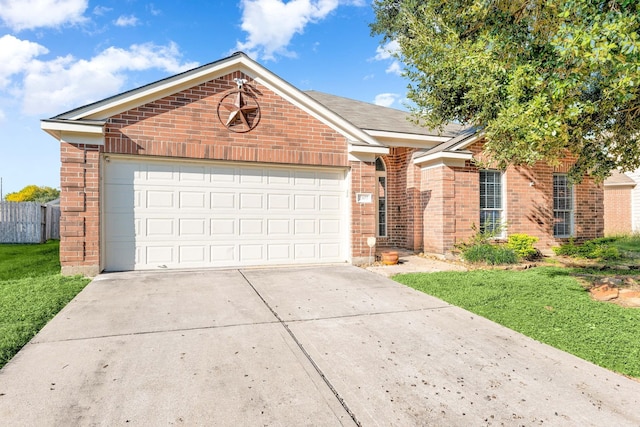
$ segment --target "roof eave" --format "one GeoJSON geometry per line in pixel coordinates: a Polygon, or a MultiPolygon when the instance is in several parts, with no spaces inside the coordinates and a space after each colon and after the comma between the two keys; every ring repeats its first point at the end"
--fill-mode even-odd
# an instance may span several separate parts
{"type": "Polygon", "coordinates": [[[435,164],[454,165],[464,164],[467,160],[471,160],[473,156],[472,152],[452,152],[446,151],[444,152],[440,152],[419,156],[413,159],[413,163],[422,167],[431,166],[435,164]]]}
{"type": "Polygon", "coordinates": [[[104,121],[71,121],[56,119],[46,119],[41,121],[41,128],[58,141],[63,142],[100,145],[104,144],[104,121]]]}

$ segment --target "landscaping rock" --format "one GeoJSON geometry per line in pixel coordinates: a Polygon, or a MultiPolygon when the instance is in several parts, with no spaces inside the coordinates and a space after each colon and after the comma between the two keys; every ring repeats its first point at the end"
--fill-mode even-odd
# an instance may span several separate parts
{"type": "Polygon", "coordinates": [[[599,301],[610,301],[619,297],[619,290],[616,288],[605,284],[591,289],[590,292],[593,298],[599,301]]]}
{"type": "Polygon", "coordinates": [[[610,287],[615,287],[619,286],[623,283],[622,279],[610,277],[606,277],[599,280],[598,279],[597,285],[606,285],[610,287]]]}

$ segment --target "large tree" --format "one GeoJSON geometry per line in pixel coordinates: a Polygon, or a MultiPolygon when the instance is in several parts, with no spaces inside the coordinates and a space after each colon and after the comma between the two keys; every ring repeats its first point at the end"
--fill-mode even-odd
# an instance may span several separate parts
{"type": "Polygon", "coordinates": [[[578,179],[586,173],[603,178],[613,169],[632,170],[640,167],[640,0],[375,0],[376,22],[372,24],[373,33],[383,36],[384,42],[397,41],[400,48],[397,56],[405,66],[404,73],[410,82],[408,96],[413,101],[416,119],[425,126],[436,127],[450,121],[483,127],[486,137],[485,152],[501,166],[512,164],[532,164],[541,160],[554,164],[568,153],[577,157],[571,176],[578,179]]]}

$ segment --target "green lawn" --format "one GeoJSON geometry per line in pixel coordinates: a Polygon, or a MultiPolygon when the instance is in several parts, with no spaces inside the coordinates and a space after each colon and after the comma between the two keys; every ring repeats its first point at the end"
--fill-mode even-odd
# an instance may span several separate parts
{"type": "Polygon", "coordinates": [[[20,349],[83,288],[91,281],[82,277],[66,277],[60,275],[59,252],[59,242],[51,241],[41,245],[0,245],[0,367],[4,366],[20,349]]]}
{"type": "Polygon", "coordinates": [[[395,280],[475,313],[535,339],[617,372],[640,379],[640,309],[623,308],[613,304],[593,301],[587,292],[572,275],[579,271],[564,268],[540,267],[524,271],[502,270],[478,270],[466,272],[452,272],[409,274],[394,276],[395,280]]]}

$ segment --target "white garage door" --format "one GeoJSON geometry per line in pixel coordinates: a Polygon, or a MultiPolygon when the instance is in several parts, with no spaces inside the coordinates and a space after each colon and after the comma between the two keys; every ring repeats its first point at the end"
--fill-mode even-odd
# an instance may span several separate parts
{"type": "Polygon", "coordinates": [[[105,270],[110,271],[167,268],[190,268],[342,262],[348,259],[347,196],[345,170],[243,165],[226,163],[218,164],[180,163],[173,161],[128,160],[111,156],[104,164],[103,205],[105,270]]]}

